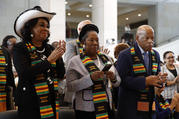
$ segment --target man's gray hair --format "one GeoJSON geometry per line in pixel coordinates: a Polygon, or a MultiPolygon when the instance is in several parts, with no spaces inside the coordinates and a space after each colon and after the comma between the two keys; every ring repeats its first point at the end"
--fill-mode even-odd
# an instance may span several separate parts
{"type": "Polygon", "coordinates": [[[137,35],[139,40],[140,40],[144,37],[146,36],[146,30],[144,29],[141,29],[137,30],[136,36],[137,35]]]}
{"type": "Polygon", "coordinates": [[[143,25],[139,27],[138,27],[136,35],[137,36],[139,37],[139,41],[140,40],[144,37],[146,36],[146,27],[150,28],[153,32],[154,34],[154,31],[152,27],[148,25],[143,25]]]}
{"type": "Polygon", "coordinates": [[[77,29],[78,35],[81,31],[82,27],[86,25],[87,24],[91,24],[93,23],[89,20],[84,20],[82,21],[78,24],[77,29]],[[79,31],[79,29],[80,29],[80,30],[79,31]]]}

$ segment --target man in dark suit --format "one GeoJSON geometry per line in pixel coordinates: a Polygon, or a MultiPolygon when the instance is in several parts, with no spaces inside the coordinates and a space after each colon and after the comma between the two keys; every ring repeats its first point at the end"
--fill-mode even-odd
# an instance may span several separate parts
{"type": "Polygon", "coordinates": [[[134,47],[129,48],[121,52],[118,58],[117,64],[117,68],[118,72],[121,77],[122,80],[121,85],[119,91],[119,113],[120,119],[155,119],[155,111],[154,92],[154,87],[161,87],[161,86],[164,81],[165,80],[161,80],[161,76],[165,76],[163,74],[159,74],[160,70],[160,60],[158,52],[154,50],[152,50],[152,47],[154,43],[154,31],[152,27],[148,25],[142,25],[137,29],[136,38],[136,42],[134,46],[134,47]]]}

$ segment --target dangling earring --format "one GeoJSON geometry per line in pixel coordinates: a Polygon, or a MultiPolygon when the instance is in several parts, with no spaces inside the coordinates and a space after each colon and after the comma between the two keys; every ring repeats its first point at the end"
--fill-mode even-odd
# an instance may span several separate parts
{"type": "Polygon", "coordinates": [[[83,43],[83,48],[85,51],[85,45],[83,43]]]}
{"type": "Polygon", "coordinates": [[[33,38],[35,36],[32,34],[30,34],[31,38],[33,38]]]}

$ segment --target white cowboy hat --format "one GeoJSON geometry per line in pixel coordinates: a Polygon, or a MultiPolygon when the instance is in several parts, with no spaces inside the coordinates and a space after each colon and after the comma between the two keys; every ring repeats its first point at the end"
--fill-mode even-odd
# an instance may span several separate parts
{"type": "Polygon", "coordinates": [[[50,13],[42,10],[40,6],[34,6],[36,7],[27,10],[21,13],[16,19],[14,25],[14,30],[17,35],[22,38],[23,38],[22,33],[21,35],[21,31],[24,27],[25,23],[26,23],[31,20],[37,18],[44,17],[48,19],[50,21],[55,14],[56,16],[56,13],[52,12],[54,13],[50,13]]]}

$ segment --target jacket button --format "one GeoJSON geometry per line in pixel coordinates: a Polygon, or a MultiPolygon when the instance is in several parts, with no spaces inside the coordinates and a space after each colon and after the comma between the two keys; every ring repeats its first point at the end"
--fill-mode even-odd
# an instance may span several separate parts
{"type": "Polygon", "coordinates": [[[23,91],[26,91],[26,87],[23,87],[23,91]]]}
{"type": "Polygon", "coordinates": [[[50,70],[50,69],[48,69],[47,71],[49,74],[50,70]]]}

